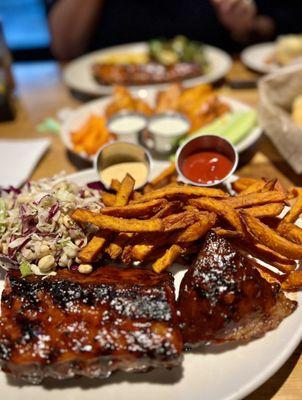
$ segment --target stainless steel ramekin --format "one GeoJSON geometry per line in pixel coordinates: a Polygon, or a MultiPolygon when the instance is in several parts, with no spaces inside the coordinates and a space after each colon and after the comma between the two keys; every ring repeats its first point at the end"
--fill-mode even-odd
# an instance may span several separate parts
{"type": "Polygon", "coordinates": [[[220,184],[227,180],[235,171],[237,167],[238,163],[238,154],[233,145],[226,139],[216,135],[204,135],[189,139],[180,146],[176,153],[176,157],[175,161],[177,170],[182,182],[201,187],[206,187],[215,186],[220,184]],[[232,162],[233,166],[229,173],[222,179],[218,181],[211,183],[201,183],[193,181],[187,178],[183,173],[183,164],[185,159],[189,156],[200,151],[215,151],[224,155],[232,162]]]}
{"type": "Polygon", "coordinates": [[[182,114],[177,112],[171,111],[156,114],[150,118],[147,127],[148,133],[150,137],[152,144],[152,149],[159,153],[166,154],[170,154],[173,150],[177,144],[177,141],[182,137],[187,134],[189,130],[191,125],[189,120],[182,114]],[[155,121],[166,118],[166,117],[171,118],[179,119],[185,122],[187,128],[170,134],[166,134],[156,131],[152,129],[152,123],[155,121]]]}
{"type": "Polygon", "coordinates": [[[116,136],[117,140],[126,142],[135,143],[135,144],[139,142],[139,138],[142,132],[143,132],[147,125],[147,120],[146,116],[141,113],[125,110],[123,110],[114,115],[110,118],[109,119],[106,125],[109,131],[116,136]],[[142,127],[138,129],[130,129],[130,127],[128,132],[120,132],[117,130],[115,130],[111,127],[113,122],[121,118],[121,119],[126,117],[129,116],[131,117],[134,116],[139,118],[143,123],[142,127]]]}
{"type": "Polygon", "coordinates": [[[107,185],[102,180],[100,174],[101,171],[109,166],[125,162],[143,162],[146,166],[148,170],[147,178],[145,183],[138,187],[134,187],[137,189],[143,186],[149,181],[151,171],[152,167],[152,160],[151,156],[147,150],[143,147],[139,145],[132,143],[119,141],[115,141],[107,144],[102,147],[99,151],[94,160],[94,167],[103,185],[109,189],[107,185]]]}

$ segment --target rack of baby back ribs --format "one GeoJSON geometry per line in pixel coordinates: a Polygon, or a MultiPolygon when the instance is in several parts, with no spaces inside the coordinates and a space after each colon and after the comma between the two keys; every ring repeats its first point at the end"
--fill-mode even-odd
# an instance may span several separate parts
{"type": "Polygon", "coordinates": [[[277,327],[281,321],[296,309],[297,303],[286,297],[285,292],[302,288],[302,273],[295,269],[302,256],[302,230],[295,223],[302,210],[302,189],[296,188],[286,192],[276,180],[240,178],[233,185],[234,196],[218,188],[206,188],[183,185],[175,181],[175,168],[171,166],[140,192],[133,191],[135,181],[128,175],[122,182],[112,180],[111,191],[101,193],[104,206],[99,213],[77,208],[70,216],[83,227],[96,226],[98,230],[78,255],[83,265],[92,266],[85,274],[66,269],[58,269],[56,274],[43,279],[35,274],[24,278],[16,269],[7,273],[2,299],[2,311],[0,323],[0,361],[3,371],[30,382],[39,383],[46,377],[62,379],[78,376],[107,377],[114,371],[144,371],[159,367],[170,368],[181,364],[183,350],[207,343],[216,344],[239,340],[250,341],[277,327]],[[180,263],[187,269],[181,283],[179,293],[175,295],[172,273],[166,270],[175,262],[180,263]]]}

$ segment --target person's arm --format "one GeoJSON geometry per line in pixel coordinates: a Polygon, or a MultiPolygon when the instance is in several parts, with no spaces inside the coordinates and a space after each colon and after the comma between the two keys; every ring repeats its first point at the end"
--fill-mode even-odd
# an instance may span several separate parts
{"type": "Polygon", "coordinates": [[[275,28],[273,20],[267,16],[257,14],[257,6],[254,0],[211,0],[220,21],[229,31],[233,39],[240,43],[245,43],[255,39],[265,40],[269,39],[273,36],[275,28]]]}
{"type": "Polygon", "coordinates": [[[51,9],[49,15],[49,26],[52,39],[51,44],[52,51],[55,57],[61,60],[67,60],[80,55],[86,50],[92,34],[98,21],[102,6],[105,0],[59,0],[51,9]]]}

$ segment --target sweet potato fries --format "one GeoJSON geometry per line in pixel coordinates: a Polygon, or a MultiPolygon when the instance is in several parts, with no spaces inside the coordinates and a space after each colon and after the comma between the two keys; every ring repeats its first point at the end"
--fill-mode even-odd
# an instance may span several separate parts
{"type": "Polygon", "coordinates": [[[302,229],[295,224],[302,210],[301,203],[302,189],[296,188],[287,193],[276,180],[259,180],[243,178],[234,183],[233,188],[238,194],[232,196],[220,189],[192,187],[175,182],[173,165],[157,177],[140,193],[134,191],[134,181],[127,175],[123,182],[113,181],[111,193],[104,193],[105,206],[99,213],[78,209],[73,212],[72,219],[83,225],[92,224],[99,230],[96,236],[92,237],[85,248],[80,252],[79,257],[83,262],[90,263],[105,256],[115,261],[131,264],[138,262],[145,264],[151,263],[153,270],[159,273],[169,267],[173,262],[186,260],[188,256],[196,254],[199,242],[211,228],[218,234],[229,238],[239,250],[261,263],[262,272],[268,274],[282,282],[283,287],[292,290],[302,287],[302,274],[297,272],[297,260],[302,260],[302,229]],[[284,215],[289,199],[296,199],[292,207],[282,219],[279,214],[284,215]],[[271,273],[271,266],[276,269],[271,273]]]}

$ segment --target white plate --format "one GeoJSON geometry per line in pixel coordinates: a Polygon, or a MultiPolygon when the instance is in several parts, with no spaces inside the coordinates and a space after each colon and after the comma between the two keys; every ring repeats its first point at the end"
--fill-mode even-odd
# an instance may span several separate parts
{"type": "MultiPolygon", "coordinates": [[[[131,53],[139,53],[146,52],[147,48],[147,44],[142,42],[140,43],[136,43],[117,46],[97,51],[83,56],[69,63],[64,69],[63,77],[67,86],[77,91],[93,96],[104,95],[112,93],[112,86],[102,85],[98,84],[92,76],[91,67],[95,62],[99,61],[105,56],[110,54],[130,52],[131,53]]],[[[204,49],[206,57],[210,65],[209,72],[199,77],[184,80],[183,83],[186,86],[193,86],[197,84],[214,82],[224,77],[229,71],[232,65],[232,61],[228,54],[221,50],[215,47],[205,45],[204,49]]],[[[147,88],[150,86],[163,89],[167,84],[157,84],[155,85],[133,86],[129,86],[130,89],[147,88]]]]}
{"type": "Polygon", "coordinates": [[[249,68],[257,72],[264,74],[270,73],[280,68],[277,64],[267,62],[273,54],[275,50],[276,44],[273,42],[269,42],[267,43],[262,43],[247,47],[241,54],[241,61],[249,68]]]}
{"type": "MultiPolygon", "coordinates": [[[[229,400],[242,399],[271,377],[287,360],[301,341],[302,333],[301,306],[299,305],[298,309],[290,316],[284,320],[276,330],[270,332],[260,339],[241,345],[210,346],[191,353],[185,354],[183,366],[169,371],[158,369],[145,374],[133,374],[119,373],[106,380],[75,379],[70,381],[61,381],[48,380],[39,386],[25,385],[8,381],[5,375],[0,372],[0,387],[1,399],[12,400],[28,399],[35,400],[51,400],[63,397],[72,400],[97,400],[101,399],[112,400],[122,399],[127,400],[139,399],[150,400],[158,399],[173,400],[229,400]]],[[[95,180],[96,176],[92,169],[68,176],[73,181],[80,184],[95,180]]],[[[183,273],[179,272],[176,275],[176,286],[178,285],[183,273]]],[[[153,173],[159,172],[161,167],[158,163],[153,173]]],[[[297,299],[302,302],[302,293],[297,293],[297,299]]]]}
{"type": "MultiPolygon", "coordinates": [[[[61,138],[67,149],[74,152],[71,140],[71,133],[79,129],[92,114],[99,115],[104,115],[106,107],[113,99],[109,96],[107,97],[89,102],[69,113],[67,117],[63,122],[61,128],[61,138]]],[[[248,135],[235,146],[238,152],[242,152],[250,147],[258,140],[262,133],[261,127],[257,126],[252,129],[248,135]]],[[[249,105],[225,96],[219,96],[220,99],[231,106],[233,112],[247,111],[252,109],[249,105]]],[[[157,90],[151,89],[148,90],[144,89],[134,91],[135,95],[140,97],[152,105],[154,104],[156,96],[157,90]]],[[[93,158],[86,155],[77,153],[78,155],[87,160],[92,160],[93,158]]]]}

